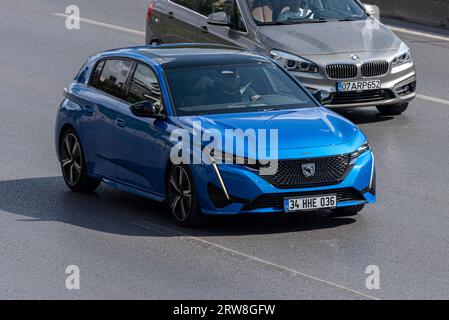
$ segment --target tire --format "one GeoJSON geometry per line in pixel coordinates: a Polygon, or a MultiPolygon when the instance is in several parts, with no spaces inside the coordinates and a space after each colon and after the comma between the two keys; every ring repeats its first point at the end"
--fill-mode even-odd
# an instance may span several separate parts
{"type": "Polygon", "coordinates": [[[65,183],[73,192],[82,193],[91,192],[98,188],[101,183],[101,180],[90,178],[87,172],[87,165],[79,137],[73,129],[68,129],[63,134],[60,141],[59,149],[61,168],[65,183]]]}
{"type": "Polygon", "coordinates": [[[406,111],[406,110],[408,107],[408,103],[404,103],[404,104],[393,105],[379,106],[376,107],[379,112],[383,115],[399,115],[406,111]]]}
{"type": "Polygon", "coordinates": [[[356,215],[361,211],[363,210],[364,206],[365,205],[358,205],[354,206],[344,207],[337,208],[333,210],[331,215],[335,217],[355,216],[356,215]]]}
{"type": "Polygon", "coordinates": [[[205,218],[200,209],[197,196],[196,190],[192,176],[192,175],[188,167],[180,165],[178,165],[171,168],[167,177],[167,204],[172,215],[178,224],[185,227],[194,227],[201,226],[204,222],[205,218]]]}

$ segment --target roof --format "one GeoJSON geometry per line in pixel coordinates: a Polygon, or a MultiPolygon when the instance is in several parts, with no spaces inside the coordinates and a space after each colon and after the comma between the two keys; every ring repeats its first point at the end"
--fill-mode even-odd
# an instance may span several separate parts
{"type": "Polygon", "coordinates": [[[109,53],[114,52],[121,53],[125,52],[134,54],[143,55],[153,60],[165,69],[171,69],[189,67],[215,65],[238,64],[256,62],[267,62],[267,59],[261,55],[236,47],[211,44],[171,44],[167,45],[144,46],[125,48],[109,51],[109,53]]]}

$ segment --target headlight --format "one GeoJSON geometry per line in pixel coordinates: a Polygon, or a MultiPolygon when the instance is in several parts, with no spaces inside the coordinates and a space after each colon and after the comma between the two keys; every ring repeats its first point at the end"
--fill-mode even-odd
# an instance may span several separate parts
{"type": "Polygon", "coordinates": [[[209,161],[213,160],[215,163],[220,164],[236,164],[249,165],[253,165],[257,164],[257,160],[251,159],[244,157],[236,156],[233,154],[223,152],[216,150],[211,150],[206,147],[203,152],[206,154],[209,159],[209,161]]]}
{"type": "Polygon", "coordinates": [[[404,44],[402,44],[400,50],[401,53],[395,56],[392,62],[392,66],[394,67],[395,66],[401,65],[411,61],[412,60],[411,53],[410,49],[404,44]]]}
{"type": "Polygon", "coordinates": [[[318,67],[315,63],[289,53],[277,50],[272,50],[270,53],[273,59],[277,61],[289,71],[295,71],[311,73],[318,73],[318,67]]]}
{"type": "Polygon", "coordinates": [[[365,143],[354,152],[351,155],[351,159],[354,160],[364,153],[369,150],[371,150],[371,147],[368,141],[365,142],[365,143]]]}

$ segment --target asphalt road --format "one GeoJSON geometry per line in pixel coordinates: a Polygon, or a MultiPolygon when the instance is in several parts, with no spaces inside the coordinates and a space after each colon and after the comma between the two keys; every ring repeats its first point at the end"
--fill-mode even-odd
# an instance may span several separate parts
{"type": "Polygon", "coordinates": [[[35,0],[3,0],[1,5],[0,34],[0,298],[80,298],[255,299],[298,299],[302,298],[361,299],[449,298],[449,127],[449,32],[388,20],[396,26],[447,36],[447,40],[402,32],[398,33],[412,48],[419,75],[419,98],[414,101],[405,115],[394,117],[380,117],[373,108],[341,112],[361,126],[369,137],[377,157],[379,201],[355,218],[332,219],[316,215],[275,218],[231,218],[215,220],[205,229],[189,230],[176,227],[162,207],[151,201],[103,187],[96,194],[80,195],[70,193],[64,185],[54,151],[53,130],[56,111],[65,85],[70,81],[88,56],[101,50],[144,43],[143,34],[82,22],[81,30],[66,31],[64,19],[52,14],[64,12],[67,5],[78,4],[83,18],[143,31],[146,0],[35,0]],[[65,267],[74,264],[79,266],[81,274],[80,290],[67,290],[65,286],[65,267]],[[368,290],[365,285],[367,265],[377,265],[380,271],[380,290],[368,290]]]}

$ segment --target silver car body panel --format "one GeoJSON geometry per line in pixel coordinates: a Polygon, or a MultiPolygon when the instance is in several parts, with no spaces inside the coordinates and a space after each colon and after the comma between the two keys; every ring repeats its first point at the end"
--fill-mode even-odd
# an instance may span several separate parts
{"type": "Polygon", "coordinates": [[[392,61],[404,48],[403,42],[390,30],[378,20],[373,17],[356,21],[336,21],[321,23],[258,26],[252,16],[246,0],[236,0],[246,28],[246,32],[242,32],[223,26],[214,26],[207,23],[207,17],[168,0],[155,0],[155,12],[156,18],[151,22],[147,23],[147,43],[156,38],[164,43],[181,42],[208,42],[239,46],[251,50],[270,55],[271,50],[278,50],[298,56],[317,64],[319,72],[311,73],[289,71],[311,91],[320,90],[326,90],[336,95],[338,82],[353,81],[381,80],[381,89],[387,92],[384,99],[368,100],[341,101],[337,103],[333,102],[328,106],[343,107],[349,107],[389,105],[395,105],[409,102],[415,97],[416,79],[415,66],[413,60],[400,66],[392,67],[392,61]],[[326,66],[332,64],[353,64],[357,66],[357,76],[346,79],[331,79],[326,72],[326,66]],[[388,61],[388,71],[383,75],[375,77],[363,77],[361,71],[362,64],[374,61],[388,61]],[[411,85],[411,90],[401,94],[396,91],[405,85],[411,85]],[[356,61],[352,58],[353,54],[359,57],[356,61]]]}

